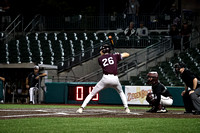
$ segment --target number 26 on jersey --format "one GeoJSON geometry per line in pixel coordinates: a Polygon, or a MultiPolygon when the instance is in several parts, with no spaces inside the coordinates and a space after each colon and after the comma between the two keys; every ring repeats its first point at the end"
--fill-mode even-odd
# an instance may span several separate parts
{"type": "Polygon", "coordinates": [[[113,57],[108,57],[110,58],[106,58],[102,59],[103,65],[105,67],[109,65],[113,65],[114,63],[113,57]]]}

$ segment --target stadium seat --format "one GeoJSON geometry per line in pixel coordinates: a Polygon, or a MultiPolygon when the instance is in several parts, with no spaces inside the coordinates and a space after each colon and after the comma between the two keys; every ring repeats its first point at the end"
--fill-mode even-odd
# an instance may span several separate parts
{"type": "Polygon", "coordinates": [[[71,32],[67,33],[67,35],[68,39],[74,41],[72,40],[77,40],[78,38],[76,33],[71,32]]]}
{"type": "Polygon", "coordinates": [[[87,34],[88,33],[82,32],[78,33],[76,35],[79,41],[80,40],[87,40],[88,39],[87,34]]]}
{"type": "Polygon", "coordinates": [[[159,32],[155,31],[153,31],[149,33],[149,36],[156,36],[160,35],[159,32]]]}
{"type": "Polygon", "coordinates": [[[105,33],[98,33],[97,36],[99,40],[104,40],[102,41],[107,40],[108,40],[107,34],[105,33]]]}
{"type": "Polygon", "coordinates": [[[142,48],[144,48],[151,45],[151,40],[149,36],[141,36],[143,37],[139,37],[138,41],[139,39],[139,41],[138,45],[142,48]]]}
{"type": "Polygon", "coordinates": [[[92,32],[88,32],[87,34],[88,40],[97,40],[96,37],[96,33],[92,32]]]}
{"type": "Polygon", "coordinates": [[[125,32],[120,32],[116,35],[120,38],[125,38],[126,37],[124,33],[125,32]]]}
{"type": "Polygon", "coordinates": [[[66,39],[67,41],[66,36],[67,38],[67,33],[63,32],[61,32],[57,34],[58,41],[59,40],[65,40],[66,39]]]}
{"type": "Polygon", "coordinates": [[[57,40],[57,33],[53,32],[51,33],[49,33],[47,37],[47,39],[52,41],[53,40],[57,40]]]}
{"type": "Polygon", "coordinates": [[[164,36],[169,36],[169,32],[167,31],[163,31],[159,33],[161,34],[159,35],[164,36]]]}
{"type": "Polygon", "coordinates": [[[47,38],[48,34],[46,33],[39,33],[38,35],[38,39],[41,41],[49,39],[47,38]]]}
{"type": "Polygon", "coordinates": [[[0,52],[0,56],[1,54],[0,59],[0,63],[7,63],[7,60],[6,55],[7,55],[9,54],[8,53],[6,49],[6,46],[7,44],[3,45],[0,45],[0,50],[1,48],[0,52]],[[6,53],[7,53],[7,54],[6,54],[6,53]]]}
{"type": "Polygon", "coordinates": [[[11,63],[18,63],[19,59],[18,60],[19,57],[16,44],[16,40],[13,40],[9,42],[8,45],[8,50],[9,56],[8,56],[10,64],[11,63]]]}

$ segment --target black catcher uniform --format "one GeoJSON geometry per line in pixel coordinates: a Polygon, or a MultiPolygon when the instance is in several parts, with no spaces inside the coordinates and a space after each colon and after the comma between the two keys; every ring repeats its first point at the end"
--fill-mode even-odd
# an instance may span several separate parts
{"type": "Polygon", "coordinates": [[[147,84],[152,85],[152,93],[148,93],[146,98],[147,102],[149,102],[150,105],[152,105],[152,108],[146,112],[158,112],[165,113],[168,111],[165,108],[166,105],[172,105],[173,101],[172,96],[169,92],[165,86],[158,81],[158,73],[156,72],[149,72],[147,75],[148,80],[147,83],[147,84]]]}

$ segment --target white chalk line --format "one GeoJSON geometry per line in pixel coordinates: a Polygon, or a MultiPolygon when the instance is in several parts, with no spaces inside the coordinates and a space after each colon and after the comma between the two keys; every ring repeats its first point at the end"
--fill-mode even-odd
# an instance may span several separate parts
{"type": "MultiPolygon", "coordinates": [[[[123,113],[127,114],[124,110],[124,112],[121,111],[121,112],[115,110],[111,110],[101,109],[102,110],[98,109],[100,110],[96,109],[98,110],[87,110],[84,112],[94,112],[103,114],[104,113],[114,113],[112,114],[116,113],[114,114],[120,113],[120,115],[123,113]]],[[[139,115],[144,115],[141,113],[132,112],[128,113],[128,114],[139,115]]]]}
{"type": "MultiPolygon", "coordinates": [[[[34,110],[7,110],[3,109],[5,110],[0,110],[0,112],[45,112],[41,114],[28,114],[20,115],[22,114],[18,115],[12,115],[0,116],[0,118],[21,118],[26,117],[43,116],[47,116],[60,115],[71,116],[78,115],[73,108],[73,110],[67,110],[63,111],[62,109],[62,111],[58,109],[47,109],[41,110],[43,109],[37,110],[32,109],[34,110]],[[54,112],[52,113],[45,113],[47,112],[54,112]]],[[[120,111],[113,110],[99,109],[88,109],[84,110],[83,114],[78,114],[81,115],[94,115],[103,114],[107,113],[112,114],[112,113],[116,115],[127,114],[127,113],[120,111]]],[[[128,114],[135,115],[144,115],[141,113],[131,112],[128,114]]]]}
{"type": "Polygon", "coordinates": [[[3,116],[0,117],[4,118],[14,118],[23,117],[27,117],[40,116],[46,116],[59,115],[71,115],[73,114],[61,113],[49,113],[45,114],[34,114],[20,115],[15,115],[3,116]]]}
{"type": "Polygon", "coordinates": [[[0,110],[1,113],[1,111],[8,112],[28,112],[32,111],[45,112],[50,112],[46,110],[0,110]]]}

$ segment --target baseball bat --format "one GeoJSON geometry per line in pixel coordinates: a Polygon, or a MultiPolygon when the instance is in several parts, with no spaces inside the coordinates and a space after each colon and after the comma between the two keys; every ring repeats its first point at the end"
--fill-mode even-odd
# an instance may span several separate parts
{"type": "Polygon", "coordinates": [[[112,38],[112,36],[107,37],[109,38],[112,50],[114,51],[114,42],[112,38]]]}

